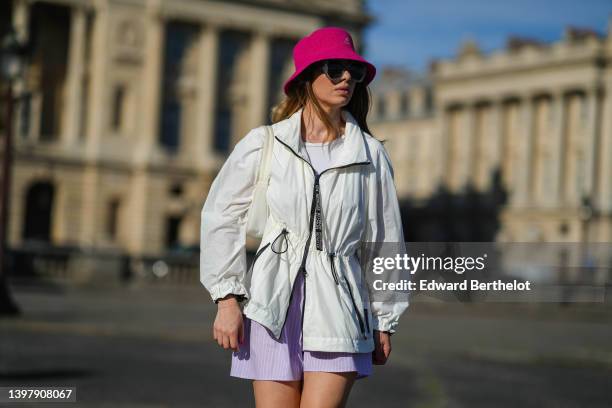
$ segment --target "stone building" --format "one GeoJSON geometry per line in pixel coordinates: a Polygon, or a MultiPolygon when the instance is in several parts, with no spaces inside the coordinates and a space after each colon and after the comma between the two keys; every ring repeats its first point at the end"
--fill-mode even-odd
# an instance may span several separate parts
{"type": "MultiPolygon", "coordinates": [[[[281,84],[293,70],[291,52],[296,41],[321,25],[339,25],[350,30],[362,54],[361,31],[373,20],[360,0],[312,1],[268,0],[17,0],[0,2],[0,32],[12,25],[29,47],[30,60],[24,76],[16,85],[15,146],[9,220],[9,245],[14,249],[31,247],[34,254],[49,247],[138,258],[155,257],[176,246],[189,246],[196,251],[199,244],[200,213],[209,185],[235,143],[253,127],[269,122],[269,110],[282,96],[281,84]]],[[[488,241],[612,241],[612,97],[612,37],[568,26],[561,41],[548,45],[524,38],[510,38],[505,48],[485,55],[474,42],[465,42],[454,59],[433,61],[425,74],[381,66],[372,87],[373,104],[369,122],[373,135],[385,140],[393,162],[407,240],[488,241]]],[[[83,270],[81,261],[59,266],[63,270],[83,270]]]]}
{"type": "Polygon", "coordinates": [[[395,167],[398,192],[401,197],[407,240],[445,240],[531,242],[612,242],[612,51],[612,18],[606,36],[587,29],[567,27],[561,40],[549,45],[529,39],[516,37],[508,39],[506,47],[485,55],[474,41],[466,41],[453,59],[432,61],[426,75],[419,76],[397,69],[387,69],[373,87],[372,131],[379,138],[386,139],[395,167]]]}
{"type": "Polygon", "coordinates": [[[12,23],[21,39],[29,43],[30,62],[23,79],[14,87],[19,97],[15,119],[15,147],[8,242],[15,249],[35,243],[97,251],[114,251],[136,257],[161,253],[177,245],[196,247],[199,242],[200,212],[210,183],[236,142],[252,128],[270,122],[270,108],[280,100],[283,80],[293,72],[292,51],[295,41],[321,26],[335,25],[347,28],[359,46],[362,30],[372,19],[361,0],[320,0],[300,1],[278,0],[18,0],[1,2],[0,25],[3,33],[12,23]]]}

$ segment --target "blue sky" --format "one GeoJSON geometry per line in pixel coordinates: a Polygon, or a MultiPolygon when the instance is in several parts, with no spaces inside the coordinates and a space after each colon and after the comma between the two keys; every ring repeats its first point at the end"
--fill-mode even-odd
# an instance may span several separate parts
{"type": "Polygon", "coordinates": [[[379,68],[386,65],[396,65],[423,72],[431,58],[453,58],[462,40],[470,38],[476,40],[484,53],[504,47],[506,39],[512,35],[532,38],[548,43],[559,41],[566,25],[590,28],[604,34],[607,28],[608,18],[612,16],[612,0],[515,0],[509,1],[489,0],[366,0],[366,9],[378,19],[365,32],[365,57],[379,68]]]}

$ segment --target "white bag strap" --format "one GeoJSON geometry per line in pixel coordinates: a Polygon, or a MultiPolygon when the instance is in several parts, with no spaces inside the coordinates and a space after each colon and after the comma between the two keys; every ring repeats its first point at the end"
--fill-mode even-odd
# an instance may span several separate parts
{"type": "Polygon", "coordinates": [[[270,161],[274,139],[274,137],[271,126],[264,126],[266,133],[262,155],[257,178],[257,183],[264,182],[267,184],[270,174],[270,161]]]}

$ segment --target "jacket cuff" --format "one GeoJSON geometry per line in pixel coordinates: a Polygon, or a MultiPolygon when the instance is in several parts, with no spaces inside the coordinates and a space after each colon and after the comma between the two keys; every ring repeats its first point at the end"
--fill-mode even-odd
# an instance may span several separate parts
{"type": "Polygon", "coordinates": [[[373,316],[373,330],[384,332],[388,332],[391,334],[395,333],[398,322],[397,320],[391,320],[390,318],[382,316],[373,316]]]}
{"type": "Polygon", "coordinates": [[[248,294],[245,286],[241,283],[237,281],[232,279],[228,279],[218,283],[211,288],[210,292],[212,299],[215,303],[229,294],[235,294],[238,298],[239,301],[241,301],[248,298],[248,294]]]}

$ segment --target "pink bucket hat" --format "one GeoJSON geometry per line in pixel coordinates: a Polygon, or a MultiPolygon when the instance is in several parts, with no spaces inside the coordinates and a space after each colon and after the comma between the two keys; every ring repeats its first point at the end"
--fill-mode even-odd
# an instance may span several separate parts
{"type": "Polygon", "coordinates": [[[297,76],[313,63],[327,59],[345,59],[357,61],[364,63],[368,69],[364,81],[365,85],[369,84],[374,78],[376,73],[375,66],[356,53],[354,47],[352,38],[347,31],[339,27],[334,27],[330,26],[317,29],[307,36],[301,39],[295,46],[293,50],[293,58],[295,67],[295,71],[291,77],[286,81],[283,87],[285,94],[288,94],[288,90],[291,84],[297,76]]]}

